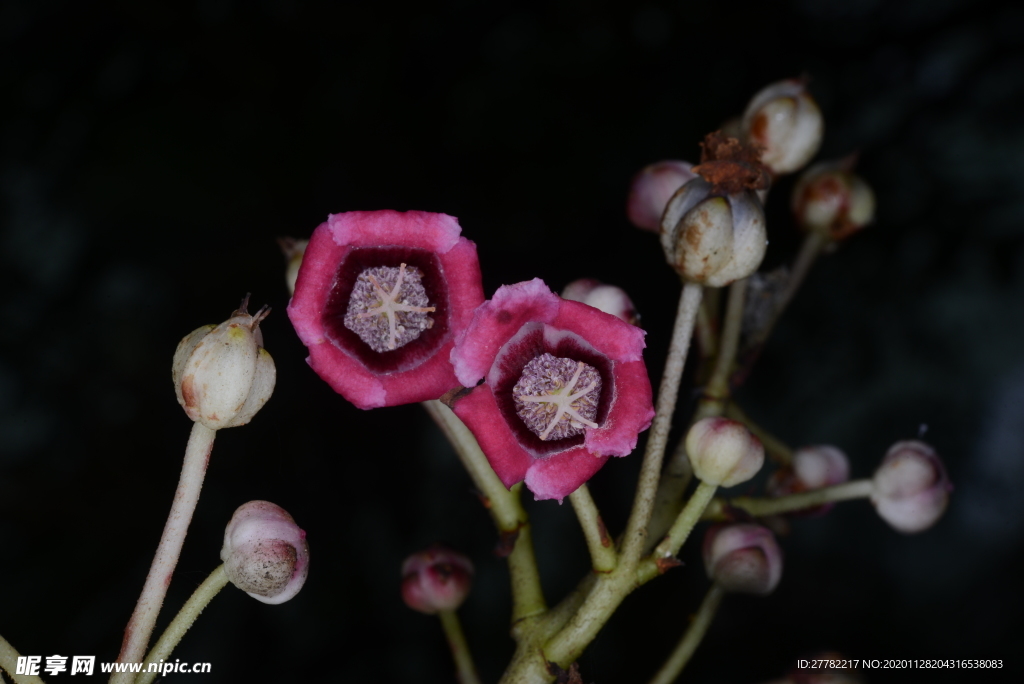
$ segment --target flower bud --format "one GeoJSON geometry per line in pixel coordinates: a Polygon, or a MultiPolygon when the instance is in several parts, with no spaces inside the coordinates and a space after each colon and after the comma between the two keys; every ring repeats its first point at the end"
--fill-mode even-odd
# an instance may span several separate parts
{"type": "Polygon", "coordinates": [[[757,269],[763,259],[767,243],[764,211],[754,191],[746,189],[727,193],[716,191],[716,186],[702,178],[696,178],[678,190],[669,202],[662,219],[661,239],[668,263],[687,281],[714,287],[720,287],[750,275],[757,269]]]}
{"type": "Polygon", "coordinates": [[[669,160],[649,165],[636,174],[633,178],[627,203],[627,216],[631,223],[638,228],[657,233],[660,229],[662,215],[669,200],[678,189],[697,175],[692,170],[693,165],[685,161],[669,160]]]}
{"type": "Polygon", "coordinates": [[[708,577],[728,592],[769,595],[780,582],[782,571],[782,552],[773,534],[766,528],[753,524],[714,525],[706,532],[703,548],[703,558],[708,577]]]}
{"type": "Polygon", "coordinates": [[[463,603],[469,592],[474,569],[472,563],[466,556],[440,544],[435,544],[429,548],[408,557],[403,564],[401,590],[404,602],[412,609],[428,614],[455,610],[463,603]]]}
{"type": "Polygon", "coordinates": [[[262,346],[263,342],[259,324],[270,312],[267,306],[251,316],[247,313],[248,295],[238,310],[226,321],[217,326],[204,326],[193,331],[180,342],[174,355],[172,376],[178,401],[190,418],[213,430],[247,424],[270,397],[276,383],[276,368],[270,355],[262,346]]]}
{"type": "Polygon", "coordinates": [[[764,459],[764,450],[760,441],[741,423],[721,417],[709,417],[696,422],[687,433],[685,444],[695,475],[703,482],[717,486],[728,487],[745,482],[754,476],[762,467],[764,459]]]}
{"type": "Polygon", "coordinates": [[[874,488],[871,499],[879,515],[896,530],[908,534],[922,531],[933,525],[945,510],[952,487],[943,464],[933,449],[922,441],[912,440],[898,442],[889,449],[873,478],[874,488]]]}
{"type": "Polygon", "coordinates": [[[261,602],[274,605],[287,601],[296,595],[302,587],[308,574],[309,551],[305,533],[285,510],[268,501],[250,501],[236,510],[226,529],[221,555],[229,579],[237,587],[261,602]]]}
{"type": "Polygon", "coordinates": [[[597,280],[589,278],[583,278],[570,283],[562,290],[561,297],[567,300],[581,302],[614,316],[632,325],[638,325],[640,318],[633,303],[625,291],[615,286],[603,284],[597,280]]]}
{"type": "Polygon", "coordinates": [[[748,142],[763,147],[761,160],[775,175],[790,173],[804,166],[818,152],[823,136],[823,120],[821,112],[816,103],[809,95],[803,82],[796,79],[789,79],[772,84],[763,89],[752,98],[743,115],[742,126],[748,142]]]}
{"type": "Polygon", "coordinates": [[[289,294],[290,296],[294,294],[297,278],[309,240],[298,240],[290,237],[278,238],[278,243],[286,259],[286,270],[285,279],[289,294]]]}
{"type": "Polygon", "coordinates": [[[856,232],[873,221],[875,209],[875,197],[870,187],[864,180],[847,169],[848,161],[817,164],[804,172],[793,190],[791,205],[797,223],[802,230],[820,232],[834,240],[841,240],[856,232]]]}
{"type": "MultiPolygon", "coordinates": [[[[795,452],[791,463],[773,473],[767,484],[767,491],[770,496],[779,497],[826,487],[846,482],[849,478],[849,463],[846,454],[834,446],[818,445],[800,448],[795,452]]],[[[821,515],[834,508],[834,503],[827,503],[792,514],[810,516],[821,515]]]]}

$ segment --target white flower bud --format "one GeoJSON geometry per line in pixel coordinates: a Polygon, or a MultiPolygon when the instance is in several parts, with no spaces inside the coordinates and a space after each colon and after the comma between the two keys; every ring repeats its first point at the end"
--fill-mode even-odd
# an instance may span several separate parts
{"type": "Polygon", "coordinates": [[[699,421],[692,426],[686,436],[685,446],[696,476],[705,483],[725,487],[733,486],[747,481],[759,471],[764,461],[764,450],[760,441],[741,423],[721,417],[709,417],[699,421]]]}
{"type": "Polygon", "coordinates": [[[952,487],[943,465],[933,448],[919,440],[897,442],[889,449],[873,478],[874,488],[871,499],[879,515],[896,530],[908,534],[922,531],[932,526],[945,510],[952,487]]]}
{"type": "Polygon", "coordinates": [[[229,579],[237,587],[263,603],[280,604],[294,597],[302,587],[308,574],[309,551],[305,532],[299,528],[292,517],[281,507],[266,501],[250,501],[236,510],[226,529],[221,555],[229,579]]]}
{"type": "Polygon", "coordinates": [[[592,278],[583,278],[569,283],[563,290],[561,294],[562,299],[581,302],[614,316],[632,325],[639,325],[639,316],[632,301],[624,290],[616,286],[604,284],[592,278]]]}
{"type": "Polygon", "coordinates": [[[659,230],[661,217],[669,200],[678,189],[698,175],[692,171],[693,165],[685,161],[669,160],[649,165],[636,174],[632,180],[627,205],[627,217],[635,227],[657,233],[659,230]]]}
{"type": "Polygon", "coordinates": [[[265,307],[252,316],[247,314],[247,296],[239,310],[235,311],[231,318],[217,326],[204,326],[192,332],[180,342],[174,356],[172,374],[177,399],[191,419],[213,430],[247,424],[271,396],[276,382],[276,368],[270,355],[262,346],[262,335],[258,326],[270,311],[265,307]]]}
{"type": "Polygon", "coordinates": [[[713,185],[702,178],[697,178],[684,185],[670,200],[662,219],[661,239],[667,260],[687,281],[714,287],[721,287],[755,272],[763,259],[767,243],[765,220],[762,205],[753,191],[747,190],[725,194],[715,192],[713,185]]]}
{"type": "Polygon", "coordinates": [[[821,112],[816,103],[809,95],[803,82],[794,78],[772,84],[763,89],[753,97],[743,115],[742,126],[748,142],[763,147],[761,161],[775,174],[791,173],[801,168],[818,152],[823,136],[823,120],[821,112]]]}
{"type": "Polygon", "coordinates": [[[278,243],[286,259],[286,268],[285,279],[289,294],[294,296],[295,286],[306,248],[310,240],[299,240],[288,237],[278,239],[278,243]]]}
{"type": "Polygon", "coordinates": [[[848,170],[849,162],[843,161],[815,165],[802,174],[793,191],[791,206],[798,225],[804,230],[821,232],[834,240],[841,240],[858,231],[873,221],[875,209],[875,196],[869,185],[861,178],[848,170]]]}
{"type": "Polygon", "coordinates": [[[727,592],[769,595],[778,584],[781,578],[783,564],[782,553],[774,536],[767,528],[753,524],[714,525],[706,533],[703,548],[703,557],[707,575],[727,592]]]}

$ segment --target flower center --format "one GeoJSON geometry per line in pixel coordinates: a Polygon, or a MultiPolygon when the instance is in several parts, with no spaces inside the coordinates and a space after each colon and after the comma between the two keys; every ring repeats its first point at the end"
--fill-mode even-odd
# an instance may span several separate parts
{"type": "Polygon", "coordinates": [[[398,268],[386,266],[367,268],[360,273],[355,282],[344,319],[344,325],[375,351],[383,352],[400,348],[418,338],[423,331],[433,326],[433,320],[426,314],[435,311],[435,307],[427,306],[429,302],[422,280],[422,274],[419,269],[402,263],[398,268]]]}
{"type": "Polygon", "coordinates": [[[597,428],[595,421],[602,384],[600,373],[592,366],[573,359],[556,357],[546,352],[528,362],[512,391],[517,413],[531,431],[544,441],[561,439],[582,434],[586,427],[597,428]]]}

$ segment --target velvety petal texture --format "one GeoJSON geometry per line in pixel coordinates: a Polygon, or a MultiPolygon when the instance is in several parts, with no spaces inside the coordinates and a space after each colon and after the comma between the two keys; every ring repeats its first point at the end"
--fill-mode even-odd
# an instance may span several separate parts
{"type": "Polygon", "coordinates": [[[458,337],[450,357],[459,383],[469,388],[450,397],[451,407],[474,434],[498,476],[507,487],[524,480],[537,499],[562,499],[592,477],[611,456],[626,456],[635,448],[639,433],[649,427],[654,415],[651,386],[642,357],[645,332],[593,307],[559,298],[539,279],[499,288],[495,295],[476,310],[468,327],[458,337]],[[573,412],[572,417],[553,411],[538,414],[546,421],[559,415],[576,427],[571,435],[554,439],[524,418],[522,413],[545,399],[524,402],[524,380],[538,363],[578,369],[558,379],[551,390],[553,396],[592,392],[588,415],[573,412]],[[589,384],[579,380],[585,368],[589,374],[589,384]]]}
{"type": "Polygon", "coordinates": [[[367,409],[435,399],[458,384],[448,359],[457,333],[469,325],[474,309],[484,301],[476,245],[460,236],[461,229],[455,217],[429,212],[374,211],[333,214],[314,231],[304,255],[288,313],[297,333],[309,351],[308,363],[330,386],[359,408],[367,409]],[[406,333],[412,326],[406,312],[411,301],[418,298],[428,306],[420,309],[417,332],[406,333]],[[384,333],[383,342],[372,344],[367,340],[379,318],[384,333]],[[390,296],[399,313],[387,314],[383,304],[390,296]],[[358,298],[374,303],[360,308],[358,298]],[[400,290],[414,286],[417,291],[400,290]]]}

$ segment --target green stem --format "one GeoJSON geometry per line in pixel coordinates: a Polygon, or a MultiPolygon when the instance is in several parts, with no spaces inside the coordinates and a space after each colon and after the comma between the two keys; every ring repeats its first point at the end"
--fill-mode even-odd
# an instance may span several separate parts
{"type": "Polygon", "coordinates": [[[705,392],[693,422],[712,416],[718,416],[722,414],[730,394],[730,377],[737,353],[742,327],[744,308],[748,279],[744,278],[735,282],[730,286],[723,329],[713,372],[705,388],[705,392]]]}
{"type": "Polygon", "coordinates": [[[685,448],[685,439],[680,439],[666,465],[658,487],[654,509],[648,529],[648,537],[644,549],[644,554],[648,554],[667,532],[672,523],[681,511],[684,504],[684,495],[692,479],[693,470],[685,448]]]}
{"type": "Polygon", "coordinates": [[[701,642],[716,613],[724,594],[719,584],[712,584],[704,598],[698,611],[680,641],[662,667],[649,682],[649,684],[672,684],[686,665],[701,642]]]}
{"type": "Polygon", "coordinates": [[[659,390],[655,417],[649,432],[633,507],[623,539],[620,563],[626,566],[628,572],[634,569],[644,548],[647,530],[652,514],[665,451],[677,400],[679,386],[685,364],[697,313],[702,297],[702,288],[699,284],[685,283],[680,299],[671,342],[659,390]]]}
{"type": "MultiPolygon", "coordinates": [[[[191,519],[197,504],[213,446],[216,432],[198,422],[194,422],[186,449],[181,474],[174,498],[159,544],[137,604],[127,626],[118,662],[125,663],[136,663],[141,661],[145,653],[183,545],[191,519]]],[[[132,673],[114,673],[110,679],[111,684],[130,684],[133,679],[132,673]]]]}
{"type": "Polygon", "coordinates": [[[145,659],[142,671],[135,680],[135,684],[149,684],[161,673],[148,671],[150,664],[167,660],[173,650],[204,609],[229,581],[224,565],[222,564],[213,571],[193,593],[166,629],[145,659]]]}
{"type": "MultiPolygon", "coordinates": [[[[730,391],[729,379],[738,348],[742,327],[744,305],[748,279],[744,278],[733,283],[730,287],[721,339],[717,341],[717,351],[714,368],[705,389],[705,394],[691,423],[706,417],[721,415],[727,404],[730,391]]],[[[648,551],[665,533],[671,522],[680,512],[682,499],[692,475],[692,469],[685,447],[685,440],[681,440],[666,465],[664,473],[658,485],[655,507],[648,530],[649,536],[644,551],[648,551]]]]}
{"type": "Polygon", "coordinates": [[[423,406],[446,435],[477,488],[485,498],[486,504],[504,542],[509,540],[513,544],[508,560],[513,598],[513,623],[545,612],[547,608],[543,593],[533,548],[529,519],[520,501],[521,485],[515,485],[510,491],[501,483],[473,435],[457,416],[445,405],[438,400],[424,401],[423,406]]]}
{"type": "Polygon", "coordinates": [[[460,621],[455,611],[442,611],[438,614],[456,665],[457,679],[460,684],[479,684],[480,682],[460,621]]]}
{"type": "Polygon", "coordinates": [[[763,327],[750,342],[752,347],[759,347],[769,338],[779,320],[806,278],[810,269],[830,239],[820,232],[812,230],[806,235],[795,260],[790,270],[786,288],[780,296],[768,324],[763,327]]]}
{"type": "Polygon", "coordinates": [[[0,635],[0,670],[6,670],[13,680],[14,684],[43,684],[43,680],[39,677],[34,675],[22,675],[16,674],[17,668],[17,661],[20,655],[14,647],[0,635]]]}
{"type": "Polygon", "coordinates": [[[580,522],[592,560],[592,566],[595,572],[609,572],[615,568],[618,560],[614,544],[602,520],[599,512],[586,484],[582,484],[578,489],[568,496],[580,522]]]}
{"type": "Polygon", "coordinates": [[[762,517],[806,509],[833,502],[870,497],[874,490],[873,479],[862,479],[828,487],[775,498],[738,497],[731,499],[716,499],[709,505],[704,517],[713,520],[728,520],[735,516],[729,514],[730,509],[739,509],[754,517],[762,517]]]}
{"type": "Polygon", "coordinates": [[[652,554],[655,559],[670,558],[676,555],[690,534],[714,496],[718,486],[704,482],[700,482],[697,488],[673,524],[665,538],[658,545],[652,554]]]}

